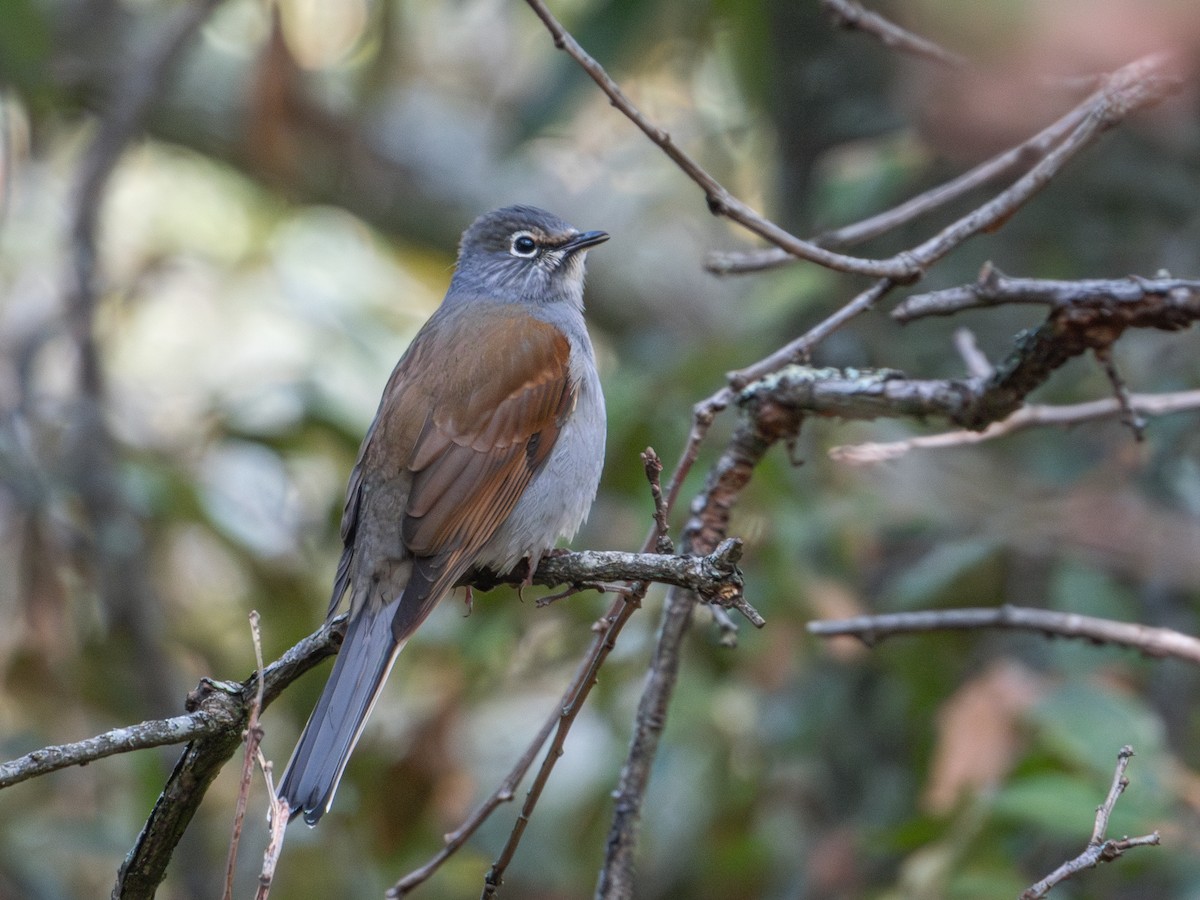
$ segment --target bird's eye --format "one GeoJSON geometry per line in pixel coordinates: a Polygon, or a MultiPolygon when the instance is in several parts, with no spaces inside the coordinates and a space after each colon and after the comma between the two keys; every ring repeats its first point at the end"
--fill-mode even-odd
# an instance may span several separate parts
{"type": "Polygon", "coordinates": [[[511,253],[516,256],[528,258],[534,256],[537,251],[537,244],[533,237],[527,232],[519,232],[512,237],[511,253]]]}

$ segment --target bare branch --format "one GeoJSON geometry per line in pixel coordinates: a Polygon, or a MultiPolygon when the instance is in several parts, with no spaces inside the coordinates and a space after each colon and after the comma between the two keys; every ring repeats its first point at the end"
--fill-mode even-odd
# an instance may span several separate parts
{"type": "Polygon", "coordinates": [[[953,337],[955,347],[966,366],[968,373],[972,376],[983,378],[989,377],[994,373],[994,369],[990,362],[978,346],[974,333],[966,328],[957,328],[953,337]]]}
{"type": "Polygon", "coordinates": [[[433,875],[464,844],[501,804],[511,802],[518,786],[531,766],[559,720],[560,710],[578,690],[578,686],[589,667],[590,659],[585,659],[563,697],[562,704],[553,711],[510,772],[492,794],[473,810],[456,830],[444,836],[444,845],[428,862],[399,879],[388,891],[386,896],[391,900],[402,898],[433,875]]]}
{"type": "Polygon", "coordinates": [[[1105,800],[1097,809],[1092,833],[1088,845],[1100,844],[1105,838],[1108,828],[1109,820],[1116,803],[1128,785],[1126,773],[1130,761],[1134,755],[1133,748],[1125,744],[1118,753],[1118,758],[1110,788],[1105,800]]]}
{"type": "Polygon", "coordinates": [[[1130,393],[1126,384],[1117,367],[1113,358],[1111,346],[1104,346],[1094,349],[1094,355],[1101,364],[1112,388],[1120,411],[1120,419],[1122,423],[1131,429],[1136,440],[1140,442],[1144,439],[1145,420],[1140,417],[1132,407],[1130,393]]]}
{"type": "Polygon", "coordinates": [[[887,47],[938,63],[952,69],[961,69],[967,65],[966,59],[958,54],[943,48],[934,42],[904,29],[877,13],[866,9],[855,0],[821,0],[821,4],[830,15],[836,25],[849,30],[858,30],[876,37],[887,47]]]}
{"type": "Polygon", "coordinates": [[[841,620],[809,622],[808,632],[821,637],[849,635],[859,638],[865,645],[872,646],[892,635],[951,630],[978,630],[988,628],[1034,631],[1049,636],[1066,637],[1131,648],[1156,658],[1174,658],[1200,664],[1200,639],[1169,629],[1115,621],[1071,613],[1005,605],[995,608],[971,608],[862,616],[841,620]]]}
{"type": "Polygon", "coordinates": [[[258,748],[256,752],[257,761],[263,773],[267,791],[269,810],[269,837],[268,844],[264,851],[263,863],[255,896],[257,900],[268,900],[270,890],[273,883],[275,869],[283,847],[287,826],[290,818],[288,801],[278,798],[272,778],[272,765],[258,748]]]}
{"type": "MultiPolygon", "coordinates": [[[[444,847],[426,864],[404,876],[389,889],[387,896],[393,900],[403,897],[430,877],[478,828],[500,805],[513,799],[516,788],[549,738],[554,735],[507,842],[485,879],[482,896],[486,898],[495,894],[523,836],[525,828],[562,750],[567,734],[596,680],[599,669],[615,645],[616,638],[634,612],[639,608],[651,581],[648,568],[635,575],[632,569],[614,576],[632,581],[596,627],[597,635],[560,702],[501,785],[478,807],[456,831],[446,836],[444,847]]],[[[645,541],[642,554],[615,554],[640,563],[644,557],[659,561],[682,558],[648,553],[650,549],[662,545],[666,537],[667,513],[659,479],[662,465],[652,448],[647,448],[642,457],[655,508],[655,526],[645,541]]],[[[539,564],[534,580],[543,584],[578,583],[606,579],[579,576],[577,567],[570,567],[569,560],[603,562],[614,554],[586,552],[547,555],[539,564]]],[[[741,547],[731,544],[701,558],[714,560],[718,568],[733,567],[727,575],[734,575],[741,547]]]]}
{"type": "Polygon", "coordinates": [[[661,485],[662,462],[652,447],[648,447],[642,454],[644,470],[649,484],[654,505],[654,534],[655,552],[659,554],[673,554],[674,547],[669,535],[669,508],[664,497],[661,485]]]}
{"type": "Polygon", "coordinates": [[[1115,71],[1088,103],[1088,113],[1069,134],[1031,169],[1000,194],[909,251],[900,253],[895,259],[910,257],[914,263],[914,272],[922,272],[968,238],[998,226],[1049,184],[1074,156],[1090,145],[1101,135],[1135,112],[1156,104],[1180,88],[1181,78],[1170,70],[1172,60],[1165,54],[1150,54],[1115,71]]]}
{"type": "MultiPolygon", "coordinates": [[[[190,701],[190,714],[123,728],[74,744],[44,748],[0,767],[0,788],[71,765],[80,765],[121,752],[190,741],[120,874],[114,897],[142,896],[158,885],[177,842],[213,778],[237,749],[260,688],[260,678],[254,676],[240,684],[205,682],[190,701]]],[[[559,730],[553,746],[559,748],[614,641],[652,581],[678,585],[697,592],[708,601],[739,610],[758,626],[763,620],[744,600],[742,576],[737,567],[741,545],[729,540],[706,556],[641,554],[587,551],[544,557],[533,580],[548,585],[622,579],[636,579],[636,585],[609,610],[605,627],[556,713],[508,788],[500,791],[479,815],[478,823],[507,798],[556,722],[559,730]]],[[[344,630],[344,617],[338,617],[262,670],[260,709],[265,708],[293,680],[336,650],[344,630]]],[[[557,756],[552,752],[539,775],[539,793],[557,756]]],[[[398,897],[412,886],[406,878],[393,889],[398,897]]],[[[447,856],[470,834],[467,830],[453,846],[448,842],[447,856]]],[[[528,807],[537,801],[534,793],[528,807]]]]}
{"type": "Polygon", "coordinates": [[[989,263],[983,267],[978,280],[974,284],[909,296],[893,310],[892,315],[897,321],[908,322],[921,317],[954,315],[964,310],[1014,304],[1044,305],[1061,310],[1089,307],[1107,307],[1123,304],[1145,304],[1155,298],[1166,306],[1194,310],[1200,302],[1200,280],[1174,278],[1164,275],[1148,278],[1135,275],[1120,279],[1084,279],[1072,281],[1009,277],[989,263]]]}
{"type": "MultiPolygon", "coordinates": [[[[216,736],[236,727],[238,742],[260,684],[254,676],[240,684],[206,681],[189,701],[195,710],[185,715],[119,728],[79,742],[46,747],[0,765],[0,789],[34,777],[116,754],[216,736]]],[[[739,543],[731,540],[707,555],[668,555],[606,551],[582,551],[544,557],[533,580],[545,586],[625,579],[677,585],[695,591],[708,601],[744,611],[753,622],[757,614],[744,605],[742,574],[737,566],[741,551],[739,543]]],[[[293,680],[337,650],[344,630],[344,617],[339,617],[296,645],[263,671],[261,708],[265,708],[293,680]]],[[[519,582],[520,575],[509,575],[505,581],[519,582]]],[[[496,583],[494,579],[483,582],[488,588],[496,583]]]]}
{"type": "Polygon", "coordinates": [[[1087,868],[1093,868],[1102,862],[1111,862],[1133,847],[1158,845],[1160,841],[1158,831],[1140,837],[1105,840],[1109,818],[1117,801],[1128,785],[1128,780],[1125,773],[1133,753],[1132,747],[1127,745],[1121,749],[1110,789],[1104,802],[1097,809],[1092,835],[1084,852],[1061,866],[1052,873],[1023,892],[1018,900],[1039,900],[1047,895],[1052,888],[1087,868]]]}
{"type": "MultiPolygon", "coordinates": [[[[1031,405],[1022,407],[1005,419],[991,424],[982,431],[962,430],[931,435],[924,435],[898,441],[836,446],[829,450],[829,456],[836,461],[858,465],[868,465],[895,459],[913,450],[945,449],[989,441],[1030,427],[1053,426],[1066,427],[1123,414],[1122,404],[1114,397],[1067,406],[1031,405]]],[[[1200,389],[1166,394],[1129,394],[1129,407],[1140,416],[1159,416],[1200,409],[1200,389]]]]}
{"type": "Polygon", "coordinates": [[[676,145],[668,132],[650,121],[632,102],[598,62],[586,52],[570,33],[566,31],[541,0],[526,0],[543,22],[553,38],[555,46],[569,54],[585,71],[609,98],[612,104],[625,115],[693,181],[704,191],[710,213],[726,217],[792,254],[839,271],[854,272],[879,277],[909,278],[912,273],[906,260],[896,259],[880,261],[844,256],[795,237],[776,224],[764,218],[731,194],[693,158],[676,145]]]}
{"type": "Polygon", "coordinates": [[[143,722],[136,725],[117,728],[91,738],[66,744],[45,747],[0,765],[0,788],[6,788],[26,780],[77,765],[83,765],[112,755],[155,747],[182,743],[212,734],[231,725],[232,721],[221,707],[204,707],[191,714],[143,722]]]}
{"type": "MultiPolygon", "coordinates": [[[[205,681],[189,700],[189,706],[214,707],[228,717],[225,724],[191,741],[184,750],[133,847],[121,865],[112,894],[113,899],[152,897],[163,878],[175,848],[195,813],[209,786],[240,745],[253,699],[258,693],[259,678],[255,675],[239,685],[205,681]]],[[[286,652],[280,659],[267,666],[262,673],[262,707],[266,708],[288,684],[336,651],[344,634],[345,615],[336,618],[286,652]]]]}
{"type": "MultiPolygon", "coordinates": [[[[217,682],[206,679],[188,699],[189,714],[114,729],[98,736],[68,744],[46,747],[0,765],[0,789],[71,766],[82,765],[117,754],[207,738],[240,726],[248,715],[248,706],[243,708],[242,696],[248,698],[257,691],[258,678],[253,676],[244,683],[217,682]]],[[[296,645],[263,671],[264,708],[293,680],[336,651],[344,629],[344,615],[328,624],[296,645]]]]}
{"type": "Polygon", "coordinates": [[[225,887],[222,900],[232,900],[237,858],[254,767],[263,735],[259,719],[263,704],[263,660],[261,644],[260,617],[256,610],[249,613],[249,620],[258,676],[256,690],[250,707],[244,739],[246,746],[227,860],[225,887]]]}
{"type": "Polygon", "coordinates": [[[739,404],[764,394],[772,395],[775,401],[811,412],[848,418],[874,418],[882,416],[943,417],[967,429],[980,430],[1013,414],[1032,390],[1046,381],[1055,370],[1082,353],[1106,350],[1129,328],[1182,329],[1200,319],[1200,294],[1175,290],[1165,294],[1140,292],[1133,298],[1116,300],[1102,295],[1090,296],[1089,302],[1054,307],[1043,326],[1020,334],[1011,353],[987,375],[954,380],[916,380],[890,370],[842,372],[838,370],[787,366],[746,387],[738,397],[739,404]]]}
{"type": "Polygon", "coordinates": [[[790,342],[754,364],[727,374],[730,386],[738,391],[754,381],[791,364],[807,362],[813,348],[852,319],[868,311],[899,283],[891,279],[881,279],[798,338],[790,342]]]}
{"type": "MultiPolygon", "coordinates": [[[[614,810],[605,859],[595,891],[596,900],[616,900],[633,896],[633,867],[643,803],[679,672],[683,636],[687,633],[698,598],[695,593],[677,587],[668,591],[646,684],[641,696],[629,748],[614,795],[614,810]]],[[[794,439],[801,425],[800,414],[770,402],[745,405],[746,416],[710,473],[705,489],[693,505],[693,515],[685,529],[682,543],[685,550],[715,551],[727,542],[729,515],[764,454],[777,442],[794,439]]]]}
{"type": "MultiPolygon", "coordinates": [[[[486,900],[494,896],[513,857],[535,807],[557,761],[562,755],[566,736],[591,689],[597,681],[598,670],[614,647],[617,635],[631,616],[640,606],[650,585],[648,580],[633,582],[599,627],[600,632],[581,670],[582,675],[577,681],[559,713],[557,728],[528,792],[520,814],[505,846],[485,878],[480,900],[486,900]]],[[[654,449],[649,447],[641,454],[655,509],[655,526],[644,542],[644,549],[669,546],[666,513],[659,480],[662,468],[654,449]]],[[[727,558],[732,552],[735,562],[740,553],[740,546],[729,541],[729,546],[713,549],[712,556],[718,556],[723,548],[727,558]]]]}
{"type": "Polygon", "coordinates": [[[840,271],[907,283],[920,277],[926,268],[968,238],[999,224],[1046,186],[1074,155],[1131,113],[1157,102],[1178,88],[1181,78],[1167,72],[1168,58],[1162,54],[1151,55],[1130,64],[1113,74],[1088,106],[1088,113],[1057,147],[1003,193],[918,246],[882,260],[846,256],[801,239],[762,216],[727,191],[713,176],[674,143],[669,133],[651,122],[629,99],[602,66],[566,31],[541,0],[526,0],[553,37],[555,45],[573,58],[620,110],[692,180],[704,190],[710,212],[729,218],[792,255],[840,271]]]}
{"type": "MultiPolygon", "coordinates": [[[[1088,99],[1030,139],[976,166],[959,176],[907,200],[893,208],[841,228],[823,233],[811,239],[814,244],[835,249],[843,249],[872,239],[940,208],[993,180],[1030,165],[1042,158],[1089,114],[1093,97],[1088,99]]],[[[798,261],[796,257],[777,246],[757,250],[734,252],[715,252],[709,255],[705,268],[716,275],[741,274],[774,268],[798,261]]]]}

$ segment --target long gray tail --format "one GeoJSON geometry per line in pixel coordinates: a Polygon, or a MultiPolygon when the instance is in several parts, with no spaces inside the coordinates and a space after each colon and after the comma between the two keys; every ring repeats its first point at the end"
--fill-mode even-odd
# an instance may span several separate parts
{"type": "Polygon", "coordinates": [[[287,800],[293,816],[302,812],[306,823],[314,826],[328,809],[354,747],[403,643],[394,637],[392,625],[397,602],[373,610],[364,607],[349,623],[346,635],[325,688],[300,738],[279,784],[278,796],[287,800]]]}

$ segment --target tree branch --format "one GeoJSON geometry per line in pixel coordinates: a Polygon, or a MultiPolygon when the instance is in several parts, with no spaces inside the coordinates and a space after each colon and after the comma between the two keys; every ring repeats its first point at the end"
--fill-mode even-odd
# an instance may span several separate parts
{"type": "MultiPolygon", "coordinates": [[[[946,449],[989,441],[1031,427],[1057,426],[1066,427],[1121,415],[1124,411],[1118,398],[1107,398],[1067,406],[1025,405],[1003,420],[994,422],[981,431],[962,430],[930,435],[923,435],[892,442],[871,442],[833,447],[828,451],[831,459],[855,465],[869,465],[898,458],[913,450],[946,449]]],[[[1131,409],[1141,416],[1159,416],[1200,409],[1200,389],[1162,394],[1131,394],[1128,399],[1131,409]]]]}
{"type": "Polygon", "coordinates": [[[971,608],[862,616],[841,620],[809,622],[808,633],[821,637],[854,636],[868,646],[873,646],[883,639],[894,635],[951,630],[976,630],[988,628],[1033,631],[1049,636],[1073,638],[1131,648],[1156,658],[1171,657],[1200,665],[1200,639],[1169,629],[1120,622],[1077,614],[1005,605],[995,608],[971,608]]]}
{"type": "Polygon", "coordinates": [[[1158,831],[1139,837],[1111,840],[1105,839],[1109,818],[1116,803],[1129,783],[1125,773],[1133,753],[1132,747],[1127,745],[1121,749],[1110,789],[1104,802],[1097,809],[1092,835],[1084,852],[1061,866],[1052,873],[1023,892],[1018,900],[1039,900],[1047,895],[1052,888],[1088,868],[1093,868],[1102,862],[1111,862],[1133,847],[1158,845],[1160,841],[1158,831]]]}
{"type": "MultiPolygon", "coordinates": [[[[64,768],[85,764],[116,754],[211,737],[245,725],[257,687],[257,677],[251,676],[245,683],[206,681],[189,698],[189,714],[122,727],[79,742],[42,748],[0,765],[0,789],[64,768]]],[[[737,564],[741,554],[740,541],[726,541],[708,555],[691,554],[671,555],[609,551],[580,551],[545,556],[532,581],[545,586],[623,579],[675,585],[697,592],[709,602],[745,611],[747,617],[761,625],[761,617],[744,602],[744,580],[737,564]]],[[[344,630],[344,616],[340,616],[297,644],[263,671],[263,709],[294,680],[337,650],[344,630]]],[[[496,579],[484,579],[478,584],[485,589],[496,585],[496,579]]],[[[509,575],[501,583],[520,583],[520,575],[509,575]]]]}
{"type": "MultiPolygon", "coordinates": [[[[1047,380],[1055,370],[1084,352],[1108,349],[1128,328],[1182,329],[1200,320],[1200,293],[1179,288],[1163,291],[1137,290],[1118,295],[1086,290],[1079,301],[1054,305],[1044,325],[1018,336],[1011,353],[988,374],[948,380],[912,380],[893,370],[847,371],[789,366],[764,377],[742,390],[738,402],[770,393],[778,402],[800,408],[808,412],[850,419],[904,416],[919,418],[938,416],[977,432],[1014,414],[1029,393],[1047,380]]],[[[1119,283],[1139,284],[1139,279],[1119,283]]]]}
{"type": "Polygon", "coordinates": [[[952,69],[961,69],[967,65],[967,60],[960,55],[944,48],[932,41],[904,29],[877,13],[866,9],[855,0],[821,0],[821,4],[836,25],[847,30],[858,30],[875,37],[888,48],[929,60],[952,69]]]}
{"type": "Polygon", "coordinates": [[[840,271],[907,283],[919,278],[926,268],[969,237],[998,225],[1044,187],[1073,156],[1131,113],[1158,102],[1179,87],[1182,79],[1167,71],[1168,57],[1154,53],[1116,71],[1088,105],[1088,113],[1060,144],[1003,193],[918,246],[886,259],[870,259],[841,255],[793,235],[737,199],[689,155],[675,144],[668,132],[651,122],[629,99],[602,66],[583,49],[540,0],[526,0],[552,35],[555,46],[569,54],[604,92],[612,104],[628,118],[704,191],[709,210],[737,223],[794,256],[840,271]]]}
{"type": "MultiPolygon", "coordinates": [[[[810,241],[820,246],[838,249],[847,248],[877,237],[940,208],[995,179],[1032,164],[1042,158],[1089,114],[1094,98],[1088,98],[1045,129],[1021,144],[1001,153],[946,182],[911,198],[893,208],[846,226],[814,236],[810,241]]],[[[797,257],[778,247],[732,252],[713,252],[707,257],[706,270],[718,275],[742,274],[780,267],[798,261],[797,257]]]]}
{"type": "Polygon", "coordinates": [[[1152,303],[1193,313],[1200,305],[1200,280],[1174,278],[1164,275],[1149,278],[1133,275],[1119,279],[1083,279],[1071,281],[1012,277],[1006,275],[989,263],[984,266],[977,281],[972,284],[909,296],[893,310],[892,317],[903,324],[925,316],[948,316],[967,310],[1014,304],[1044,305],[1056,310],[1087,308],[1105,309],[1126,304],[1145,306],[1152,303]]]}
{"type": "MultiPolygon", "coordinates": [[[[679,674],[682,640],[689,628],[698,598],[696,593],[676,587],[668,591],[647,680],[640,699],[629,749],[614,794],[614,810],[607,843],[606,854],[595,893],[597,900],[623,900],[633,895],[634,858],[645,795],[679,674]]],[[[764,402],[747,404],[745,417],[709,475],[705,489],[692,506],[693,515],[685,529],[682,544],[685,551],[705,551],[722,546],[728,533],[729,515],[765,453],[777,442],[795,440],[802,418],[795,410],[784,409],[767,398],[764,402]]]]}
{"type": "MultiPolygon", "coordinates": [[[[254,674],[240,685],[206,681],[188,698],[188,707],[194,712],[219,710],[221,724],[191,741],[184,750],[133,847],[120,867],[111,898],[149,898],[154,896],[176,847],[211,783],[240,746],[251,708],[259,695],[258,676],[254,674]]],[[[292,681],[335,652],[344,634],[346,616],[339,616],[289,650],[262,672],[261,706],[264,710],[292,681]]]]}
{"type": "MultiPolygon", "coordinates": [[[[563,746],[568,732],[597,679],[598,670],[614,647],[616,638],[627,621],[640,606],[650,585],[649,581],[641,580],[632,583],[612,610],[607,628],[603,628],[581,670],[582,676],[577,682],[575,691],[561,709],[556,730],[506,845],[485,878],[480,900],[487,900],[494,896],[521,839],[534,809],[557,761],[563,754],[563,746]]],[[[662,467],[654,450],[648,447],[642,455],[644,466],[654,504],[654,525],[644,543],[644,550],[665,545],[667,520],[662,505],[662,495],[659,480],[662,467]]]]}

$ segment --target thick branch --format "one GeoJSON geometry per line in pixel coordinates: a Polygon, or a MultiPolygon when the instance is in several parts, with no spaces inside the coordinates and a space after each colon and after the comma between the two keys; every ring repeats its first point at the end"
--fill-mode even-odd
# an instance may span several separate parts
{"type": "Polygon", "coordinates": [[[0,788],[6,788],[26,780],[76,765],[83,765],[116,754],[154,747],[182,743],[234,727],[237,719],[229,717],[228,710],[218,707],[201,709],[191,714],[144,722],[131,726],[117,728],[91,738],[67,744],[47,746],[0,765],[0,788]]]}
{"type": "Polygon", "coordinates": [[[910,296],[896,307],[892,314],[897,321],[906,322],[922,317],[954,315],[964,310],[1012,304],[1044,305],[1059,310],[1090,308],[1106,309],[1127,304],[1150,308],[1176,308],[1193,318],[1200,307],[1200,280],[1165,277],[1148,278],[1130,276],[1120,279],[1084,279],[1072,281],[1008,277],[990,264],[983,268],[977,283],[910,296]]]}
{"type": "Polygon", "coordinates": [[[950,380],[912,380],[893,370],[847,371],[788,366],[748,386],[739,397],[741,404],[768,394],[778,402],[813,413],[851,419],[906,416],[916,418],[943,417],[964,428],[979,431],[1014,414],[1031,391],[1045,382],[1056,369],[1080,354],[1109,348],[1127,328],[1180,329],[1200,320],[1200,295],[1178,287],[1162,292],[1139,290],[1126,298],[1085,291],[1086,302],[1057,304],[1042,327],[1020,334],[1011,353],[988,374],[950,380]]]}
{"type": "MultiPolygon", "coordinates": [[[[174,850],[196,811],[209,785],[240,745],[251,707],[259,693],[257,674],[239,684],[204,682],[189,699],[189,707],[199,707],[193,712],[219,710],[221,725],[187,745],[137,840],[121,866],[112,898],[152,898],[164,876],[174,850]]],[[[277,697],[286,686],[336,650],[344,633],[345,617],[341,616],[296,645],[263,671],[262,702],[263,709],[277,697]]]]}
{"type": "MultiPolygon", "coordinates": [[[[0,789],[67,767],[89,763],[115,754],[213,737],[233,730],[240,736],[257,684],[255,676],[242,683],[205,682],[188,702],[195,708],[188,714],[119,728],[79,742],[42,748],[0,766],[0,789]]],[[[597,551],[570,552],[544,557],[533,580],[545,586],[620,580],[640,580],[677,586],[697,592],[709,602],[736,608],[744,604],[742,575],[736,564],[741,556],[740,543],[728,540],[709,555],[668,555],[597,551]]],[[[340,617],[296,645],[264,670],[264,708],[292,681],[337,650],[344,627],[344,617],[340,617]]],[[[520,575],[511,575],[505,582],[520,583],[520,575]]],[[[491,578],[481,585],[488,588],[497,582],[491,578]]]]}

